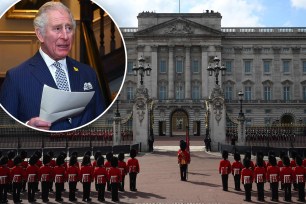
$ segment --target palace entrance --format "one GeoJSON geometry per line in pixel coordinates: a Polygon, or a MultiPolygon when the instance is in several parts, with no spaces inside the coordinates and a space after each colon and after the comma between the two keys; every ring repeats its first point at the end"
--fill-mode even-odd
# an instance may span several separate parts
{"type": "Polygon", "coordinates": [[[171,131],[170,135],[174,135],[172,136],[179,135],[186,135],[186,127],[189,123],[189,120],[187,112],[185,110],[179,109],[174,111],[171,116],[171,131]]]}
{"type": "Polygon", "coordinates": [[[281,124],[294,124],[295,123],[294,116],[292,114],[287,113],[283,115],[282,115],[281,119],[280,123],[281,121],[281,124]]]}

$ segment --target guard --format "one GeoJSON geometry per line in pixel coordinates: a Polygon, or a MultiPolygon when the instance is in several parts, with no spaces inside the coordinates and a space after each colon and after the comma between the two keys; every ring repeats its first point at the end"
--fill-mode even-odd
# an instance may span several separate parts
{"type": "Polygon", "coordinates": [[[137,175],[140,171],[140,166],[138,160],[134,157],[136,157],[137,151],[135,149],[131,149],[130,152],[130,157],[131,157],[127,162],[127,166],[129,174],[130,182],[130,190],[133,191],[137,191],[136,187],[136,183],[137,175]]]}
{"type": "Polygon", "coordinates": [[[188,151],[186,151],[187,144],[186,143],[184,140],[181,140],[180,143],[180,150],[178,150],[178,165],[179,163],[180,171],[181,181],[186,181],[187,179],[187,175],[188,165],[190,162],[190,155],[188,151]]]}
{"type": "Polygon", "coordinates": [[[228,191],[228,176],[231,172],[231,165],[229,161],[227,160],[228,158],[228,151],[224,150],[222,153],[223,160],[220,161],[219,168],[219,174],[221,175],[223,188],[224,191],[228,191]]]}

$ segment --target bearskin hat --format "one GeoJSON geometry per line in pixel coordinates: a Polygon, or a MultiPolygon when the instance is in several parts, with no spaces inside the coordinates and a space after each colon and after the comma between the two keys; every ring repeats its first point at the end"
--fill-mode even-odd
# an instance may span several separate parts
{"type": "Polygon", "coordinates": [[[280,156],[279,156],[282,161],[283,157],[287,154],[283,151],[281,151],[280,154],[280,156]]]}
{"type": "Polygon", "coordinates": [[[56,164],[59,166],[60,166],[65,163],[65,159],[63,155],[59,155],[56,160],[56,164]]]}
{"type": "Polygon", "coordinates": [[[180,143],[180,149],[184,151],[186,149],[187,143],[183,140],[181,140],[180,143]]]}
{"type": "Polygon", "coordinates": [[[236,161],[240,161],[241,159],[241,157],[239,153],[237,152],[235,152],[234,155],[234,160],[236,161]]]}
{"type": "Polygon", "coordinates": [[[49,151],[48,153],[51,158],[54,158],[54,152],[53,151],[49,151]]]}
{"type": "Polygon", "coordinates": [[[104,162],[104,158],[101,154],[101,156],[97,158],[97,166],[101,167],[102,165],[103,167],[104,162]]]}
{"type": "Polygon", "coordinates": [[[136,149],[131,149],[130,152],[130,157],[132,158],[136,157],[137,153],[136,149]]]}
{"type": "Polygon", "coordinates": [[[50,155],[46,154],[43,156],[43,164],[46,165],[46,164],[50,163],[51,159],[50,155]]]}
{"type": "Polygon", "coordinates": [[[96,151],[94,155],[94,159],[96,160],[102,155],[101,151],[96,151]]]}
{"type": "Polygon", "coordinates": [[[272,156],[269,156],[269,162],[272,166],[276,166],[277,164],[276,159],[274,155],[270,155],[272,156]]]}
{"type": "Polygon", "coordinates": [[[2,156],[0,160],[0,165],[4,165],[7,164],[8,160],[9,160],[7,156],[2,156]]]}
{"type": "Polygon", "coordinates": [[[116,157],[112,157],[111,162],[111,166],[113,167],[117,167],[118,165],[118,158],[116,157]]]}
{"type": "Polygon", "coordinates": [[[251,160],[251,152],[247,152],[249,151],[245,152],[245,154],[244,158],[249,158],[247,159],[251,160]]]}
{"type": "Polygon", "coordinates": [[[14,164],[15,166],[19,165],[22,161],[22,159],[20,155],[17,155],[14,159],[14,164]]]}
{"type": "Polygon", "coordinates": [[[303,161],[301,157],[298,155],[296,158],[296,163],[298,166],[302,166],[303,161]]]}
{"type": "Polygon", "coordinates": [[[112,157],[113,157],[113,153],[112,152],[108,152],[106,155],[106,157],[107,161],[111,161],[112,157]]]}
{"type": "Polygon", "coordinates": [[[118,159],[119,161],[123,161],[125,157],[124,153],[122,152],[121,151],[118,155],[118,159]]]}
{"type": "Polygon", "coordinates": [[[290,167],[290,160],[288,156],[284,156],[283,158],[283,162],[284,166],[288,167],[289,165],[290,167]]]}
{"type": "Polygon", "coordinates": [[[90,158],[92,154],[91,151],[86,151],[84,155],[88,155],[90,158]]]}
{"type": "Polygon", "coordinates": [[[41,158],[42,156],[42,152],[39,150],[37,150],[37,152],[36,150],[34,154],[36,154],[38,158],[41,158]]]}
{"type": "Polygon", "coordinates": [[[72,152],[71,156],[79,157],[78,156],[78,152],[74,151],[76,152],[72,152]]]}
{"type": "Polygon", "coordinates": [[[35,154],[31,156],[29,160],[29,164],[31,165],[35,165],[37,163],[38,159],[38,158],[35,154]]]}
{"type": "Polygon", "coordinates": [[[8,151],[7,155],[9,160],[12,160],[16,155],[15,151],[13,150],[9,150],[11,151],[8,151]]]}
{"type": "Polygon", "coordinates": [[[297,154],[297,153],[294,149],[291,153],[291,158],[294,159],[296,158],[297,154]]]}
{"type": "Polygon", "coordinates": [[[224,150],[223,150],[222,154],[222,158],[225,159],[229,158],[228,157],[228,151],[224,150]]]}
{"type": "Polygon", "coordinates": [[[85,154],[82,161],[82,165],[84,166],[89,165],[91,161],[90,160],[90,156],[85,154]]]}
{"type": "Polygon", "coordinates": [[[75,156],[71,156],[69,162],[69,166],[74,166],[77,162],[77,157],[75,156]]]}
{"type": "Polygon", "coordinates": [[[27,156],[27,152],[24,150],[23,149],[20,153],[21,159],[24,160],[27,156]]]}
{"type": "Polygon", "coordinates": [[[249,168],[250,166],[250,159],[249,158],[245,158],[243,161],[243,164],[245,168],[249,168]]]}

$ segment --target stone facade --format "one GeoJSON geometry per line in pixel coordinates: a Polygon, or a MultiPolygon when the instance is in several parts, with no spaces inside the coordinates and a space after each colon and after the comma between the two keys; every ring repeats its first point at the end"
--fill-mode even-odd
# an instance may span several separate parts
{"type": "MultiPolygon", "coordinates": [[[[225,76],[219,75],[218,79],[224,94],[225,102],[225,110],[229,119],[235,122],[240,110],[238,93],[241,89],[244,93],[243,108],[248,126],[267,125],[277,122],[296,124],[306,124],[306,28],[221,28],[221,14],[211,11],[207,11],[203,13],[172,13],[159,13],[143,12],[138,15],[138,28],[121,28],[125,40],[127,52],[127,73],[124,85],[120,94],[120,110],[122,115],[128,115],[132,109],[135,92],[140,80],[139,76],[134,76],[132,70],[133,65],[138,63],[138,57],[143,56],[152,69],[151,76],[144,76],[144,86],[148,88],[149,97],[154,100],[153,116],[153,135],[184,135],[188,125],[191,135],[205,135],[206,127],[206,103],[215,85],[215,78],[208,75],[207,68],[216,55],[227,69],[225,76]]],[[[111,112],[104,115],[100,120],[105,121],[114,116],[111,112]]]]}

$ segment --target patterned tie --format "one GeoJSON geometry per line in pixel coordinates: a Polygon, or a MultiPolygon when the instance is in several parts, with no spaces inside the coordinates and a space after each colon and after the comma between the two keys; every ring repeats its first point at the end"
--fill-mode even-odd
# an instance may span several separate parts
{"type": "Polygon", "coordinates": [[[66,91],[69,91],[69,88],[67,79],[66,75],[64,71],[61,67],[61,64],[59,62],[55,61],[53,64],[56,68],[55,76],[58,89],[66,91]]]}

